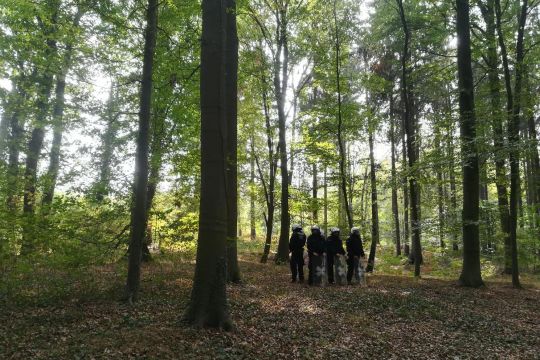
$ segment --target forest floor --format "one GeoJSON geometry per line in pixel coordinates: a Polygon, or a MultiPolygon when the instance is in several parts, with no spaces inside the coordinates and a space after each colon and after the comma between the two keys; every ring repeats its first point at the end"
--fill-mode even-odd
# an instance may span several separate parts
{"type": "Polygon", "coordinates": [[[361,359],[447,358],[458,359],[481,358],[503,358],[540,359],[540,290],[536,282],[525,281],[525,290],[513,290],[506,279],[490,279],[484,289],[457,288],[456,282],[428,277],[416,280],[409,276],[386,275],[378,273],[368,276],[368,286],[311,288],[301,284],[291,284],[288,266],[259,263],[256,254],[240,253],[240,263],[244,284],[228,286],[230,311],[235,327],[233,331],[201,330],[185,326],[179,321],[189,299],[194,265],[188,258],[171,254],[158,256],[143,268],[140,300],[134,307],[120,302],[125,274],[125,263],[90,268],[82,272],[45,271],[32,274],[33,286],[0,293],[0,359],[132,359],[136,358],[219,359],[361,359]]]}

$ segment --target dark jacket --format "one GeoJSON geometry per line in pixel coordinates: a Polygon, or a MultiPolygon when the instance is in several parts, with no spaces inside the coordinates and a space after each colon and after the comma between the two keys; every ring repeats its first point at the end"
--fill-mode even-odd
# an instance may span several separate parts
{"type": "Polygon", "coordinates": [[[289,244],[289,251],[292,252],[303,252],[305,244],[306,244],[306,237],[304,233],[298,232],[293,232],[290,239],[289,244]]]}
{"type": "Polygon", "coordinates": [[[362,240],[361,239],[359,235],[352,234],[346,241],[346,245],[348,256],[351,257],[355,256],[364,257],[365,255],[363,248],[362,240]]]}
{"type": "Polygon", "coordinates": [[[320,234],[311,234],[307,239],[307,245],[308,253],[311,254],[316,253],[321,254],[325,252],[326,250],[324,237],[320,234]]]}
{"type": "Polygon", "coordinates": [[[345,255],[345,249],[344,251],[342,240],[338,237],[340,236],[330,235],[326,240],[326,249],[329,255],[332,255],[341,254],[345,255]]]}

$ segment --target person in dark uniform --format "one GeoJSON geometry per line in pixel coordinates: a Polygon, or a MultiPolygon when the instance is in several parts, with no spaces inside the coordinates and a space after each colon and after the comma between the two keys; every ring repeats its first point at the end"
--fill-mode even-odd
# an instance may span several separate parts
{"type": "Polygon", "coordinates": [[[359,261],[360,257],[365,258],[362,241],[360,235],[360,230],[356,227],[351,228],[351,233],[349,237],[346,241],[347,257],[347,263],[348,267],[347,274],[347,281],[350,286],[352,278],[354,272],[355,260],[359,261]]]}
{"type": "Polygon", "coordinates": [[[306,243],[306,237],[300,225],[292,225],[292,234],[290,238],[289,244],[290,260],[290,264],[292,276],[292,281],[293,283],[297,281],[297,276],[301,284],[304,280],[304,274],[303,270],[304,262],[304,247],[306,243]]]}
{"type": "Polygon", "coordinates": [[[311,227],[311,235],[307,238],[308,260],[308,268],[309,272],[308,279],[308,284],[313,286],[313,278],[315,270],[313,264],[313,256],[321,256],[326,253],[325,246],[325,242],[324,238],[321,233],[319,226],[315,225],[311,227]]]}
{"type": "Polygon", "coordinates": [[[340,228],[330,228],[330,236],[326,240],[325,245],[326,243],[327,265],[328,282],[333,285],[334,281],[334,259],[336,255],[340,254],[345,255],[345,250],[344,250],[342,241],[340,237],[340,228]]]}

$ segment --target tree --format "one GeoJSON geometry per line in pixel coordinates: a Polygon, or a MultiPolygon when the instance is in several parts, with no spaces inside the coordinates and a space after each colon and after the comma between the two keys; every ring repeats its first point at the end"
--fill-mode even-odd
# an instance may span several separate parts
{"type": "Polygon", "coordinates": [[[478,221],[479,217],[479,174],[478,153],[476,141],[476,126],[473,76],[471,62],[469,6],[469,0],[456,0],[457,13],[458,65],[459,99],[460,115],[463,184],[463,210],[462,214],[463,222],[463,266],[459,281],[461,285],[473,287],[483,286],[480,265],[480,253],[478,221]]]}
{"type": "MultiPolygon", "coordinates": [[[[396,0],[398,6],[404,37],[403,50],[401,56],[401,66],[402,70],[401,81],[401,101],[402,99],[404,125],[406,137],[406,150],[408,161],[408,171],[412,172],[415,168],[418,156],[416,132],[416,125],[413,117],[411,111],[412,106],[410,97],[412,92],[409,85],[408,79],[410,71],[408,65],[410,55],[409,50],[409,44],[410,32],[406,18],[402,0],[396,0]]],[[[414,262],[415,268],[415,276],[420,276],[420,266],[422,263],[422,251],[420,237],[420,211],[419,207],[420,195],[419,185],[415,174],[408,174],[409,181],[408,188],[410,198],[411,214],[411,222],[413,235],[412,240],[412,253],[409,258],[414,262]]]]}
{"type": "Polygon", "coordinates": [[[223,2],[215,0],[202,0],[203,19],[202,26],[200,91],[201,113],[201,184],[198,241],[195,272],[190,302],[184,317],[187,322],[200,327],[207,326],[228,329],[232,328],[227,306],[226,285],[227,274],[226,269],[227,212],[227,152],[226,79],[226,53],[226,10],[223,2]]]}
{"type": "Polygon", "coordinates": [[[238,145],[237,122],[237,99],[238,57],[238,42],[236,20],[236,0],[226,0],[226,53],[225,78],[227,130],[227,230],[227,280],[236,283],[240,282],[240,274],[237,256],[238,191],[237,151],[238,145]]]}
{"type": "Polygon", "coordinates": [[[148,0],[148,6],[146,16],[146,23],[142,78],[140,92],[139,127],[137,137],[136,162],[134,183],[133,200],[131,212],[131,226],[128,270],[125,299],[131,303],[136,301],[140,284],[142,245],[145,236],[147,221],[147,196],[149,165],[149,132],[151,117],[152,91],[152,81],[154,57],[156,43],[158,16],[158,0],[148,0]]]}

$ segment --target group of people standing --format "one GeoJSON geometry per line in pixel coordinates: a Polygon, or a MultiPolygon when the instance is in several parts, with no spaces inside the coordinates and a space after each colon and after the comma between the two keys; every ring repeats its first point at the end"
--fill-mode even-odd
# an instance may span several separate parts
{"type": "Polygon", "coordinates": [[[351,229],[349,237],[346,240],[346,253],[340,235],[340,228],[331,228],[329,237],[325,238],[318,225],[311,226],[311,234],[306,238],[301,225],[292,225],[292,234],[289,243],[291,274],[292,272],[292,282],[304,282],[304,247],[307,243],[308,263],[308,285],[313,285],[315,272],[314,259],[326,255],[326,271],[330,285],[334,283],[334,261],[337,256],[343,256],[347,253],[347,283],[351,284],[354,271],[358,264],[361,258],[365,258],[360,232],[359,228],[355,227],[351,229]]]}

